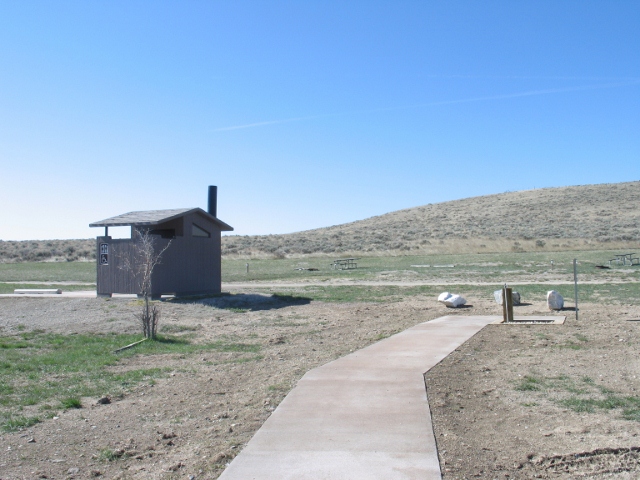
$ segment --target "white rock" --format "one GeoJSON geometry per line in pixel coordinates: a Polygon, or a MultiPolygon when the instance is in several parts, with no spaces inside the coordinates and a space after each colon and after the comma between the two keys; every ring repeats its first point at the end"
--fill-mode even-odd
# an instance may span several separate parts
{"type": "Polygon", "coordinates": [[[438,297],[438,301],[440,302],[444,302],[447,298],[451,296],[452,294],[448,292],[442,292],[438,297]]]}
{"type": "MultiPolygon", "coordinates": [[[[503,304],[502,295],[502,289],[494,291],[494,298],[497,304],[501,305],[503,304]]],[[[515,291],[512,291],[513,306],[514,305],[520,305],[521,301],[521,297],[519,293],[515,291]]]]}
{"type": "Polygon", "coordinates": [[[557,291],[553,290],[547,293],[547,303],[550,310],[561,310],[564,305],[564,299],[557,291]]]}
{"type": "Polygon", "coordinates": [[[438,302],[444,303],[447,307],[452,308],[457,308],[465,305],[466,301],[462,296],[456,294],[452,294],[448,292],[444,292],[438,296],[438,302]]]}

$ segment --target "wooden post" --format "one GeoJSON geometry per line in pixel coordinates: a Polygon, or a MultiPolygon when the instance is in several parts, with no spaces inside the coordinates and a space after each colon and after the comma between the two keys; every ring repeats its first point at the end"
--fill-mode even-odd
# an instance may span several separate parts
{"type": "Polygon", "coordinates": [[[503,310],[503,322],[508,323],[513,321],[513,302],[512,289],[505,284],[502,290],[503,310]]]}

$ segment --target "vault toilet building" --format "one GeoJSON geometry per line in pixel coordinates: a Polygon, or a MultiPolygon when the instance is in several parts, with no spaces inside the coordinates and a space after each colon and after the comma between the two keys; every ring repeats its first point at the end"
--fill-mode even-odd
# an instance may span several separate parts
{"type": "Polygon", "coordinates": [[[89,224],[90,227],[105,227],[104,236],[97,237],[97,295],[110,297],[113,293],[136,294],[140,293],[140,282],[136,277],[135,252],[141,234],[147,233],[152,236],[155,251],[160,252],[169,244],[152,273],[152,297],[158,297],[163,294],[185,295],[221,293],[221,231],[233,231],[233,228],[217,218],[217,186],[209,186],[208,212],[200,208],[141,211],[131,212],[89,224]],[[131,226],[131,239],[113,239],[108,234],[109,226],[131,226]]]}

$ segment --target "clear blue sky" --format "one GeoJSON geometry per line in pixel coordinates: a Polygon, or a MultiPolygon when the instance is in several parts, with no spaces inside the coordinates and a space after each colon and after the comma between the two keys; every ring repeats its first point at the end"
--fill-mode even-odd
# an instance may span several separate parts
{"type": "Polygon", "coordinates": [[[634,1],[253,1],[0,1],[0,239],[89,238],[103,231],[87,228],[90,222],[134,210],[206,206],[207,185],[219,185],[218,216],[242,234],[285,233],[348,222],[400,209],[466,197],[533,188],[640,180],[640,2],[634,1]]]}

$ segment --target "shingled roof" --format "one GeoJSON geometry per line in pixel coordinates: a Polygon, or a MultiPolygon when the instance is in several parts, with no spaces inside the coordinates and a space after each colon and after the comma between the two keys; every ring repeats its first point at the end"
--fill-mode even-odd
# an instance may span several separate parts
{"type": "Polygon", "coordinates": [[[105,227],[128,226],[151,226],[160,224],[191,213],[198,213],[207,218],[219,226],[222,231],[233,231],[233,228],[200,208],[185,208],[181,209],[154,210],[146,211],[136,211],[123,214],[96,222],[91,223],[88,227],[105,227]]]}

